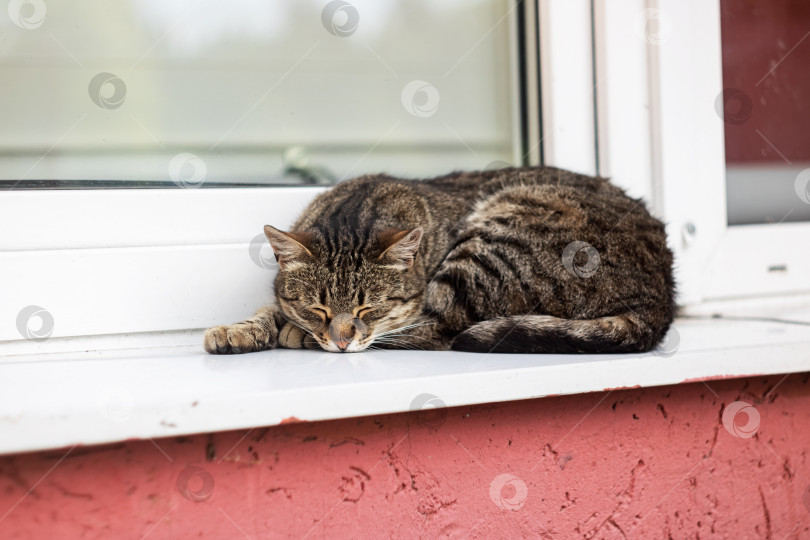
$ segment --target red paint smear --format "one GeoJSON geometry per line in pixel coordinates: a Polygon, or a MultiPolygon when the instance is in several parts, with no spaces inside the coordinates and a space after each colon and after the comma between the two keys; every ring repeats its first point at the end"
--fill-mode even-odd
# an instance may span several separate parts
{"type": "Polygon", "coordinates": [[[632,386],[623,386],[617,387],[605,388],[604,391],[613,391],[628,390],[632,390],[641,388],[641,385],[636,385],[632,386]]]}
{"type": "Polygon", "coordinates": [[[292,416],[282,420],[278,425],[293,424],[302,423],[306,423],[307,421],[299,419],[296,417],[292,416]]]}
{"type": "Polygon", "coordinates": [[[744,375],[720,375],[694,378],[690,378],[682,380],[680,384],[685,384],[708,381],[713,380],[725,380],[738,379],[752,377],[765,377],[765,374],[748,374],[744,375]]]}

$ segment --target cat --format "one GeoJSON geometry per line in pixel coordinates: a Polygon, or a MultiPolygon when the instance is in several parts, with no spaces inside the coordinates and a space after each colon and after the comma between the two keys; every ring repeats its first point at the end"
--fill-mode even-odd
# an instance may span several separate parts
{"type": "Polygon", "coordinates": [[[280,347],[293,348],[321,348],[334,352],[357,352],[371,347],[506,353],[623,353],[651,351],[663,339],[676,313],[672,260],[663,224],[649,214],[642,201],[631,198],[607,180],[550,167],[533,167],[457,173],[426,180],[404,180],[382,174],[362,176],[339,184],[315,198],[288,233],[268,225],[264,229],[280,267],[274,283],[276,304],[260,309],[252,318],[234,325],[211,328],[205,334],[204,347],[210,354],[243,353],[280,347]]]}

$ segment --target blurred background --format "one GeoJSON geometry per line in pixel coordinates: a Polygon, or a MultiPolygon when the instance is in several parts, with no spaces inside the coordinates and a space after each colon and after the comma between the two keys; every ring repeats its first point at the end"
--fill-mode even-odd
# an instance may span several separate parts
{"type": "Polygon", "coordinates": [[[205,181],[207,187],[225,184],[328,183],[374,170],[415,177],[458,169],[480,169],[497,160],[508,162],[518,159],[514,28],[507,16],[513,4],[509,0],[384,1],[325,2],[309,0],[235,0],[231,1],[143,0],[53,2],[12,0],[9,4],[9,17],[0,17],[0,114],[4,127],[0,133],[0,179],[43,187],[81,187],[84,181],[113,181],[144,185],[169,182],[171,166],[189,183],[205,181]]]}

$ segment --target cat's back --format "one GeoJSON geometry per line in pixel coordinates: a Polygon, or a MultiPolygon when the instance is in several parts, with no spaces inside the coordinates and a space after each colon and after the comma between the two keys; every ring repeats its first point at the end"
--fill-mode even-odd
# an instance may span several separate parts
{"type": "Polygon", "coordinates": [[[611,184],[607,179],[587,175],[553,167],[511,167],[502,169],[468,172],[457,172],[424,181],[424,183],[440,191],[475,197],[487,196],[512,186],[553,186],[581,190],[585,193],[599,193],[619,196],[623,194],[622,190],[611,184]]]}
{"type": "MultiPolygon", "coordinates": [[[[429,230],[441,230],[446,223],[455,223],[472,212],[482,201],[498,199],[508,205],[522,198],[522,205],[549,198],[579,206],[588,206],[590,214],[604,214],[606,220],[612,219],[615,212],[625,212],[628,208],[639,206],[638,202],[626,196],[623,191],[605,179],[581,174],[552,167],[528,167],[454,173],[423,180],[402,179],[384,174],[366,175],[340,183],[314,200],[295,224],[297,231],[319,226],[369,228],[375,222],[378,226],[425,226],[429,230]]],[[[646,214],[641,204],[641,213],[646,214]]]]}
{"type": "Polygon", "coordinates": [[[356,229],[379,230],[394,227],[400,228],[422,226],[429,230],[441,228],[440,218],[459,220],[467,211],[475,198],[474,192],[463,193],[459,190],[437,188],[428,180],[414,180],[397,178],[384,174],[369,174],[343,182],[316,197],[303,213],[294,226],[294,230],[322,229],[349,227],[356,229]]]}
{"type": "Polygon", "coordinates": [[[573,241],[583,241],[602,246],[606,251],[627,252],[626,243],[630,237],[647,246],[665,261],[671,258],[668,251],[664,224],[649,213],[643,201],[631,197],[604,178],[590,176],[550,167],[502,169],[498,175],[488,177],[480,183],[477,200],[467,220],[468,225],[482,229],[501,229],[527,241],[548,247],[557,252],[573,241]]]}

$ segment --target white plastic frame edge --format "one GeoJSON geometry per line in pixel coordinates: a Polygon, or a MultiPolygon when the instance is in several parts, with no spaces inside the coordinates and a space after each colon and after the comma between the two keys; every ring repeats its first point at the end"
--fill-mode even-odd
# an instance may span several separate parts
{"type": "Polygon", "coordinates": [[[690,307],[707,300],[788,295],[810,290],[810,252],[797,249],[810,235],[810,223],[736,226],[727,226],[723,122],[714,109],[715,100],[722,91],[722,77],[719,0],[636,0],[624,3],[597,0],[595,4],[597,53],[597,90],[601,170],[618,184],[651,202],[652,210],[666,221],[671,246],[675,252],[679,302],[690,307]],[[644,37],[644,23],[651,17],[658,17],[662,35],[644,37]]]}

